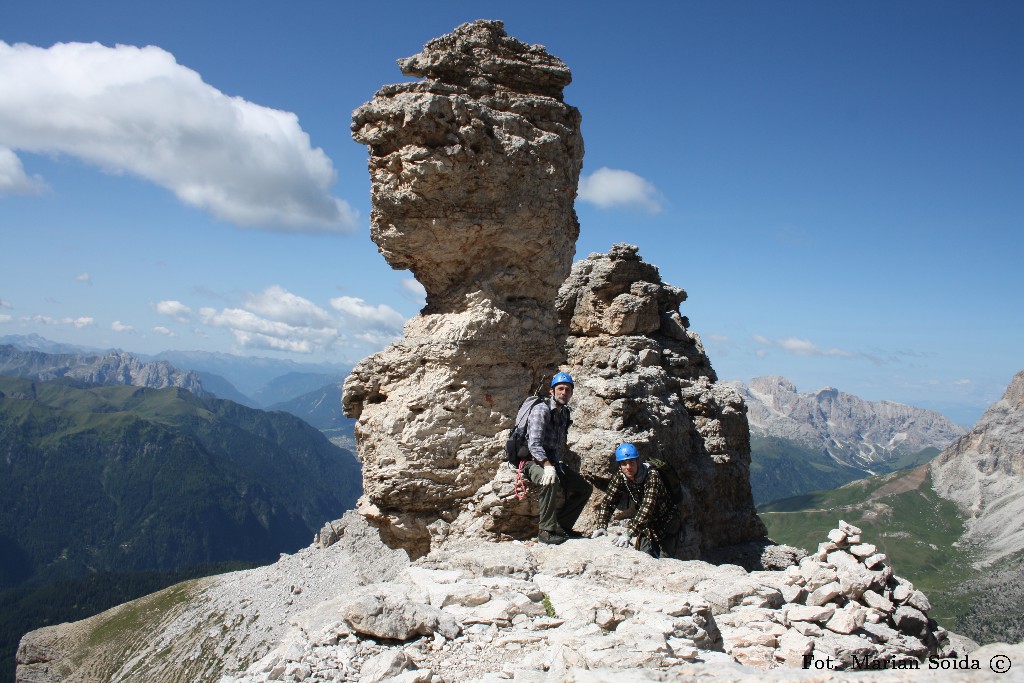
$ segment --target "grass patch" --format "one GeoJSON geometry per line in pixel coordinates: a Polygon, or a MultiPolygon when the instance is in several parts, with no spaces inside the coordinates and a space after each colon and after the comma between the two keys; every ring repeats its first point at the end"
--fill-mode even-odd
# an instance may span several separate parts
{"type": "Polygon", "coordinates": [[[545,612],[548,617],[553,618],[557,617],[557,615],[549,596],[545,593],[543,596],[542,603],[545,609],[545,612]]]}
{"type": "Polygon", "coordinates": [[[159,618],[164,616],[177,605],[189,602],[192,598],[192,590],[197,580],[191,580],[165,589],[149,596],[143,597],[115,609],[111,615],[91,632],[85,645],[90,648],[107,646],[113,642],[120,643],[126,641],[126,635],[135,633],[149,623],[154,616],[159,618]]]}

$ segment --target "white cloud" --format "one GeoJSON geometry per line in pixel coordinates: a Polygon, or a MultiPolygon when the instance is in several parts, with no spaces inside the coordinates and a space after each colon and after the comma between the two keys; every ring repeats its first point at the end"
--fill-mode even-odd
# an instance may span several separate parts
{"type": "Polygon", "coordinates": [[[971,379],[960,379],[952,382],[953,385],[958,386],[962,386],[974,384],[971,379]]]}
{"type": "Polygon", "coordinates": [[[659,213],[662,209],[661,194],[654,185],[640,176],[629,171],[602,167],[591,174],[580,178],[578,192],[578,199],[594,204],[603,209],[622,207],[643,209],[650,213],[659,213]]]}
{"type": "Polygon", "coordinates": [[[403,296],[407,299],[414,302],[421,307],[426,304],[426,291],[424,287],[419,281],[412,277],[404,278],[400,281],[400,290],[403,296]]]}
{"type": "Polygon", "coordinates": [[[857,354],[837,348],[825,349],[818,348],[813,342],[808,340],[795,338],[780,339],[776,342],[779,347],[790,354],[802,356],[835,356],[851,358],[855,357],[859,354],[857,354]]]}
{"type": "Polygon", "coordinates": [[[402,315],[387,305],[382,304],[374,306],[357,297],[342,296],[330,300],[331,306],[343,315],[350,328],[358,330],[371,330],[394,336],[401,336],[403,326],[405,321],[402,315]]]}
{"type": "Polygon", "coordinates": [[[262,316],[290,325],[298,327],[318,327],[332,324],[333,320],[329,312],[304,298],[293,294],[278,285],[272,285],[259,294],[249,294],[244,305],[247,310],[262,316]]]}
{"type": "Polygon", "coordinates": [[[47,188],[46,184],[38,175],[30,177],[26,174],[22,163],[12,150],[5,147],[0,147],[0,196],[9,195],[35,195],[42,194],[47,188]]]}
{"type": "Polygon", "coordinates": [[[330,195],[336,176],[332,162],[320,148],[314,148],[294,113],[267,108],[223,93],[204,82],[198,73],[177,63],[173,55],[159,47],[105,46],[95,43],[59,43],[49,48],[0,42],[0,150],[0,192],[39,190],[41,179],[29,179],[11,149],[43,154],[68,154],[113,173],[130,172],[174,192],[180,200],[239,226],[313,232],[353,230],[358,217],[347,203],[330,195]]]}
{"type": "Polygon", "coordinates": [[[323,308],[276,285],[272,285],[259,294],[250,293],[242,304],[242,308],[226,308],[220,311],[209,307],[198,310],[201,320],[208,325],[229,330],[241,347],[276,350],[300,353],[311,353],[331,348],[340,338],[337,321],[323,308]]]}
{"type": "Polygon", "coordinates": [[[132,332],[136,329],[133,326],[124,324],[119,321],[114,321],[111,325],[111,329],[116,332],[132,332]]]}
{"type": "Polygon", "coordinates": [[[92,281],[90,273],[84,272],[79,274],[74,277],[75,281],[84,282],[91,285],[92,281]]]}
{"type": "Polygon", "coordinates": [[[356,297],[340,297],[330,300],[330,311],[277,285],[271,285],[261,292],[247,294],[239,305],[222,308],[204,307],[197,311],[199,321],[206,326],[229,331],[242,349],[264,349],[308,354],[326,351],[339,346],[358,342],[379,348],[401,337],[404,320],[401,314],[386,305],[372,305],[356,297]]]}
{"type": "Polygon", "coordinates": [[[292,325],[286,322],[266,318],[247,310],[236,308],[226,308],[219,312],[212,309],[205,308],[200,311],[204,323],[216,327],[227,329],[233,334],[238,344],[244,348],[257,348],[278,350],[302,353],[309,353],[330,347],[339,336],[337,330],[333,326],[310,327],[292,325]]]}
{"type": "Polygon", "coordinates": [[[95,321],[93,317],[82,317],[74,318],[66,317],[58,319],[42,315],[35,315],[22,318],[23,321],[39,323],[45,325],[69,325],[79,329],[85,327],[93,326],[95,321]]]}
{"type": "MultiPolygon", "coordinates": [[[[792,355],[810,357],[839,357],[843,358],[867,360],[878,365],[884,364],[883,360],[871,354],[854,352],[838,348],[821,348],[810,340],[792,337],[773,340],[759,334],[753,334],[753,339],[760,344],[767,347],[778,348],[787,353],[792,355]]],[[[765,357],[769,354],[767,349],[759,349],[755,352],[758,357],[765,357]]]]}
{"type": "Polygon", "coordinates": [[[14,307],[7,301],[3,299],[0,299],[0,308],[5,308],[10,309],[14,307]]]}
{"type": "Polygon", "coordinates": [[[13,317],[7,314],[0,314],[0,323],[6,323],[11,322],[12,318],[13,317]]]}
{"type": "Polygon", "coordinates": [[[163,300],[152,305],[159,314],[170,317],[179,322],[188,322],[192,312],[188,306],[177,300],[163,300]]]}
{"type": "Polygon", "coordinates": [[[158,333],[170,337],[175,337],[178,336],[166,327],[162,326],[155,326],[152,330],[158,333]]]}

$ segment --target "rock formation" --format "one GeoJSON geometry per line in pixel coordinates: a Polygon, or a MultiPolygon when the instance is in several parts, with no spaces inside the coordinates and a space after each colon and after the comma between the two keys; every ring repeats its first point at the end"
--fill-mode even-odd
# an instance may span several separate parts
{"type": "MultiPolygon", "coordinates": [[[[570,451],[579,458],[583,474],[603,487],[612,472],[611,455],[619,443],[632,442],[645,457],[657,457],[674,465],[684,482],[682,510],[686,535],[678,556],[696,559],[705,551],[762,537],[766,532],[754,509],[749,482],[750,449],[745,407],[735,390],[719,383],[697,335],[688,329],[688,319],[679,315],[679,305],[687,296],[683,290],[663,283],[657,268],[641,260],[634,245],[617,244],[606,254],[594,254],[575,264],[557,299],[557,309],[567,332],[565,368],[578,380],[573,403],[574,428],[570,436],[570,451]]],[[[601,499],[598,491],[592,499],[592,508],[601,499]]]]}
{"type": "Polygon", "coordinates": [[[1024,515],[1024,371],[1020,371],[1013,379],[1000,400],[990,406],[970,431],[955,442],[931,463],[931,471],[937,493],[954,502],[970,517],[965,539],[980,545],[983,563],[990,563],[1000,558],[1024,550],[1024,526],[1019,522],[1024,515]]]}
{"type": "Polygon", "coordinates": [[[814,393],[797,392],[796,387],[782,376],[754,377],[747,386],[740,382],[728,383],[739,391],[747,406],[751,433],[796,441],[809,448],[829,454],[837,462],[868,471],[903,455],[915,454],[927,448],[942,449],[964,433],[964,429],[936,412],[887,401],[870,402],[828,386],[814,393]]]}
{"type": "Polygon", "coordinates": [[[560,91],[572,79],[566,65],[539,46],[527,45],[505,34],[501,21],[476,21],[428,43],[421,54],[399,61],[403,73],[425,77],[425,81],[387,86],[353,114],[353,138],[369,146],[372,189],[371,236],[392,268],[410,269],[426,290],[426,308],[406,324],[404,340],[359,363],[344,384],[343,405],[347,416],[358,418],[356,432],[366,491],[359,508],[392,542],[422,553],[429,545],[428,524],[445,525],[455,521],[502,461],[497,435],[530,387],[564,360],[553,303],[559,286],[568,275],[579,229],[573,206],[583,152],[579,111],[563,102],[560,91]]]}
{"type": "Polygon", "coordinates": [[[372,189],[371,235],[390,266],[410,269],[427,290],[426,308],[406,325],[403,340],[358,364],[344,385],[343,407],[354,418],[365,491],[358,510],[380,528],[387,541],[420,555],[451,532],[526,537],[536,532],[536,500],[513,497],[513,474],[502,466],[502,443],[521,400],[561,368],[577,377],[570,460],[599,485],[609,476],[608,459],[618,442],[634,440],[644,453],[673,461],[688,479],[686,555],[763,536],[764,530],[754,511],[747,478],[749,444],[742,402],[734,391],[719,385],[696,336],[677,310],[686,293],[662,283],[656,268],[641,261],[634,246],[616,245],[608,255],[592,255],[569,272],[579,228],[573,208],[583,151],[578,110],[562,102],[562,88],[570,82],[569,68],[544,50],[507,36],[500,21],[476,21],[428,43],[422,53],[399,62],[403,72],[426,80],[386,87],[353,114],[353,138],[369,146],[372,189]]]}

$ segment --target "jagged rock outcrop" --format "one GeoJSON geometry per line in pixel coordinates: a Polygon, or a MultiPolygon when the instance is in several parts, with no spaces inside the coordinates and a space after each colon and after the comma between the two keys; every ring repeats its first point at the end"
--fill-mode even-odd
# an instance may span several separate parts
{"type": "Polygon", "coordinates": [[[358,364],[344,385],[343,403],[347,416],[359,418],[355,430],[365,479],[359,511],[380,527],[387,541],[419,554],[452,532],[527,537],[535,532],[536,500],[513,497],[513,473],[500,467],[502,442],[521,400],[558,369],[567,369],[577,377],[570,461],[599,484],[608,478],[608,457],[617,444],[628,439],[676,464],[688,480],[686,556],[695,557],[701,550],[757,538],[765,534],[751,502],[748,479],[749,447],[743,404],[735,392],[718,384],[698,339],[677,310],[686,293],[661,282],[656,268],[643,262],[630,245],[616,245],[608,255],[595,255],[570,270],[578,226],[573,207],[583,151],[579,112],[562,101],[561,89],[571,80],[566,65],[542,49],[507,36],[500,21],[476,21],[428,43],[421,54],[399,62],[404,72],[427,80],[386,87],[353,115],[353,138],[369,146],[372,193],[371,236],[391,266],[410,269],[427,290],[427,307],[406,325],[404,339],[358,364]]]}
{"type": "Polygon", "coordinates": [[[566,65],[543,49],[507,36],[500,21],[476,21],[428,43],[420,54],[398,62],[405,74],[426,77],[423,81],[387,86],[353,114],[353,138],[369,146],[372,189],[371,236],[392,268],[410,269],[425,288],[427,305],[420,315],[406,323],[403,340],[358,364],[345,382],[342,401],[347,416],[359,418],[355,428],[366,486],[359,510],[379,525],[388,541],[421,553],[430,546],[429,524],[449,525],[465,512],[472,497],[490,481],[501,458],[497,434],[530,386],[564,360],[553,301],[569,270],[579,228],[573,207],[583,152],[579,111],[563,102],[560,91],[572,78],[566,65]]]}
{"type": "Polygon", "coordinates": [[[132,354],[116,350],[105,354],[50,354],[37,351],[22,351],[11,345],[0,346],[0,375],[24,377],[45,381],[66,378],[94,384],[118,384],[154,388],[178,387],[185,389],[198,396],[211,396],[203,388],[198,374],[192,371],[181,371],[166,361],[144,362],[132,354]]]}
{"type": "Polygon", "coordinates": [[[562,88],[572,80],[568,66],[539,46],[526,44],[506,34],[501,21],[475,21],[427,43],[421,53],[398,61],[404,75],[425,77],[424,81],[382,87],[372,101],[353,112],[353,139],[369,146],[372,187],[371,236],[392,268],[411,270],[426,291],[427,313],[456,313],[484,297],[503,309],[541,305],[541,315],[568,273],[579,228],[573,207],[583,153],[579,110],[562,102],[562,88]]]}
{"type": "Polygon", "coordinates": [[[786,378],[774,376],[752,378],[748,386],[741,382],[729,382],[742,396],[748,408],[748,418],[752,434],[792,440],[814,450],[829,454],[836,462],[867,471],[901,456],[917,453],[927,448],[942,449],[964,433],[964,429],[937,412],[887,401],[870,402],[829,386],[813,393],[802,393],[786,378]]]}
{"type": "Polygon", "coordinates": [[[971,430],[946,449],[930,466],[936,492],[955,503],[969,516],[965,539],[979,545],[983,563],[990,563],[1002,557],[1024,550],[1024,527],[1020,522],[1024,514],[1024,371],[1020,371],[1012,380],[1001,399],[988,408],[971,430]]]}
{"type": "Polygon", "coordinates": [[[523,681],[700,680],[721,681],[1008,680],[988,669],[988,658],[998,653],[1017,661],[1024,653],[1024,646],[993,646],[972,652],[974,644],[946,633],[927,617],[928,598],[893,573],[886,560],[843,522],[813,554],[785,570],[752,572],[698,561],[655,560],[638,551],[617,549],[606,539],[569,541],[558,547],[519,541],[493,543],[471,538],[454,538],[412,563],[404,552],[387,549],[357,514],[326,526],[319,543],[269,566],[185,583],[83,621],[36,630],[21,640],[17,682],[127,680],[239,683],[357,681],[523,681]],[[885,671],[857,674],[849,669],[893,667],[917,663],[923,671],[885,671]],[[925,656],[956,657],[930,672],[925,656]],[[976,661],[984,667],[961,680],[956,670],[976,661]]]}
{"type": "MultiPolygon", "coordinates": [[[[608,254],[593,254],[576,264],[559,293],[557,307],[567,332],[565,368],[577,379],[570,450],[579,460],[583,474],[603,487],[612,472],[611,455],[618,443],[632,442],[645,457],[657,457],[674,465],[685,485],[681,507],[686,535],[678,556],[693,559],[705,551],[762,537],[766,532],[755,511],[749,485],[750,446],[744,405],[734,389],[719,383],[699,339],[678,311],[687,294],[681,289],[663,283],[657,268],[641,259],[635,246],[617,243],[608,254]]],[[[601,498],[598,492],[591,501],[593,508],[601,498]]]]}

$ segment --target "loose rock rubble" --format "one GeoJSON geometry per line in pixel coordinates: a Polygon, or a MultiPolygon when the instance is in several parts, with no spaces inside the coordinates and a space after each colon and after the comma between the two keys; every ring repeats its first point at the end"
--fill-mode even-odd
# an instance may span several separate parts
{"type": "Polygon", "coordinates": [[[269,681],[422,681],[571,680],[585,670],[646,671],[677,675],[695,673],[721,680],[740,680],[757,669],[818,669],[893,668],[931,656],[952,657],[965,655],[928,615],[928,599],[909,582],[894,575],[884,555],[860,538],[860,530],[842,521],[817,551],[785,570],[748,572],[734,565],[715,566],[699,561],[655,560],[639,552],[618,550],[605,540],[571,540],[558,547],[515,541],[501,543],[449,542],[412,564],[392,581],[370,585],[336,596],[328,607],[290,619],[294,629],[279,645],[241,674],[224,676],[222,683],[263,683],[269,681]]]}

